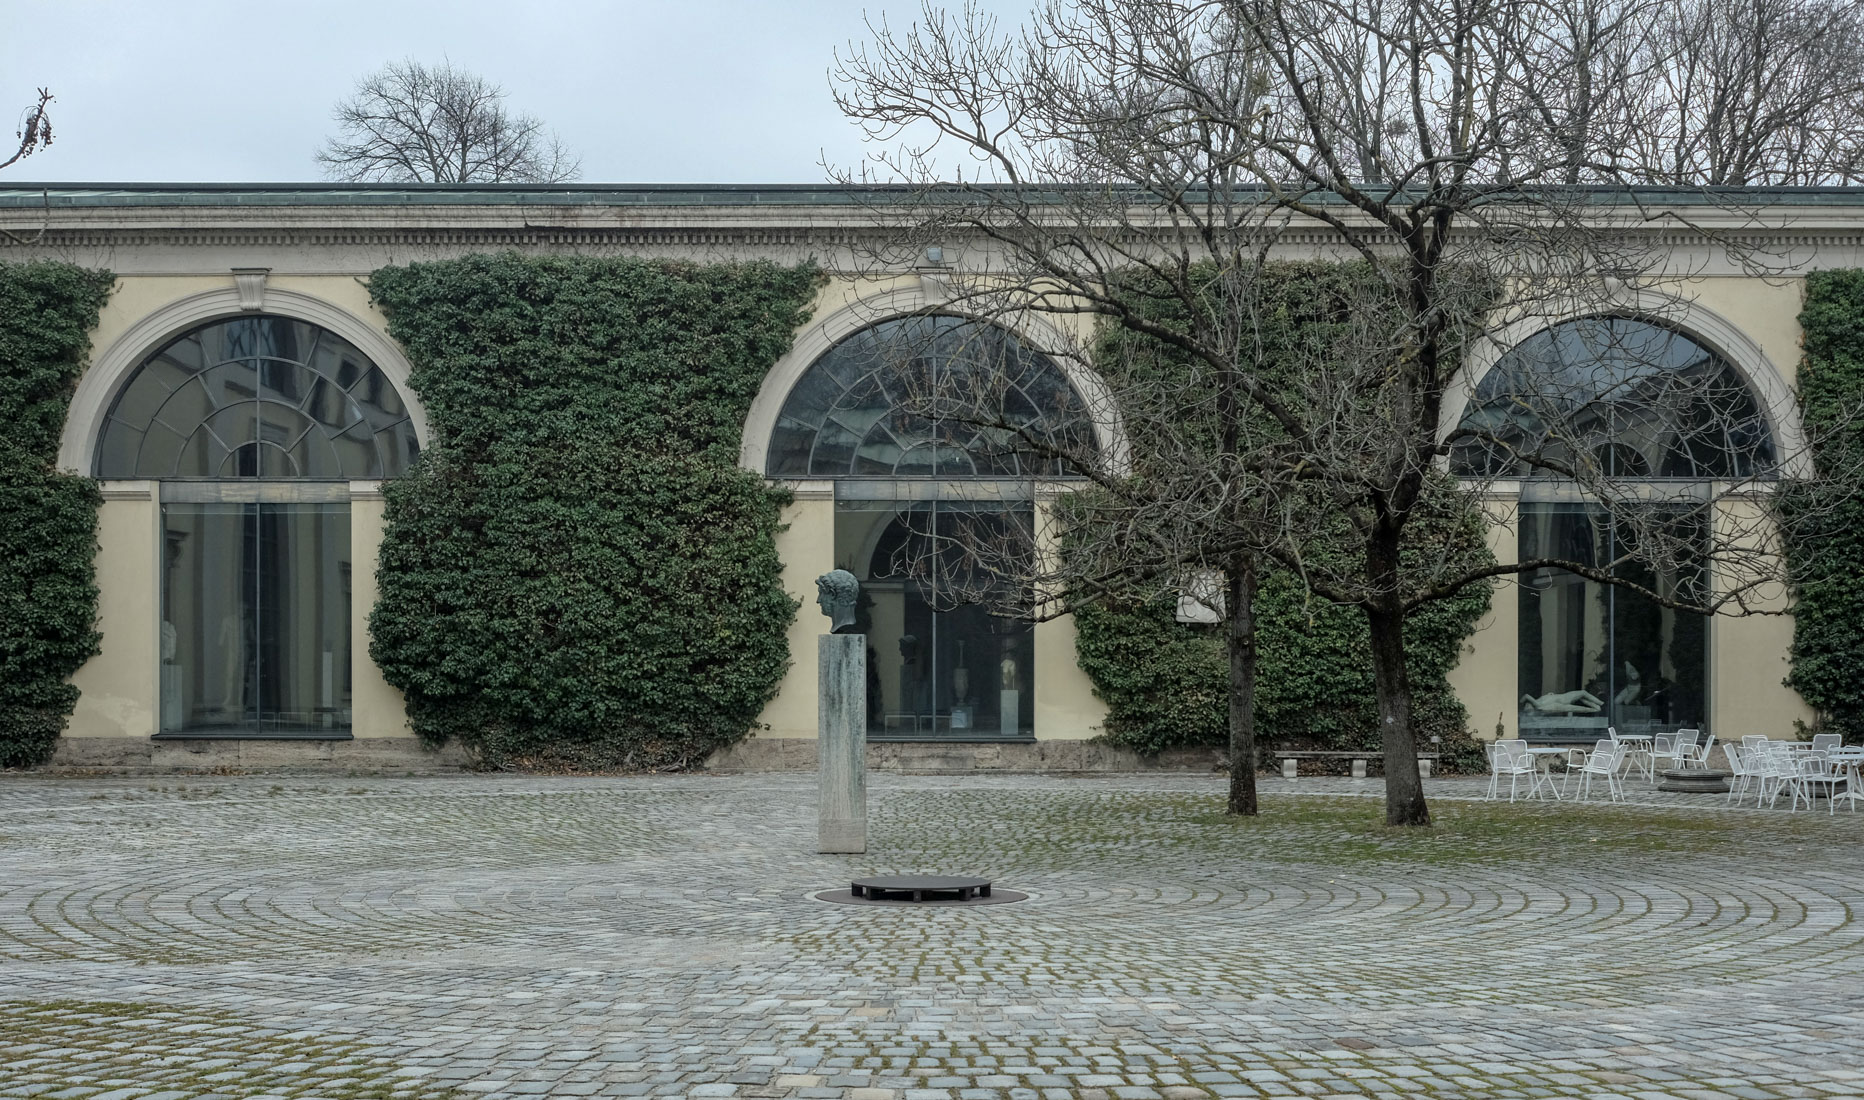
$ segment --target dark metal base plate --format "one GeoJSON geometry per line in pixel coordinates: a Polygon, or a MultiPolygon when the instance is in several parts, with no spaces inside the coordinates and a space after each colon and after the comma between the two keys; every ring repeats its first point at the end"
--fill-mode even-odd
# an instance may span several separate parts
{"type": "Polygon", "coordinates": [[[940,899],[963,901],[991,897],[991,880],[976,877],[920,874],[865,877],[853,880],[851,891],[855,896],[881,900],[896,900],[920,903],[940,899]]]}
{"type": "Polygon", "coordinates": [[[851,889],[822,890],[809,896],[817,900],[831,903],[921,909],[986,906],[1008,904],[1025,900],[1030,896],[1025,893],[995,887],[989,896],[973,896],[960,901],[952,891],[916,902],[909,898],[857,896],[851,889]]]}

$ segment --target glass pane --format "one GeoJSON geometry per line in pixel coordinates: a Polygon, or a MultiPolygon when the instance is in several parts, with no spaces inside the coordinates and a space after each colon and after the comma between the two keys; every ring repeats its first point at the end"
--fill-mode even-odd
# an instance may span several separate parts
{"type": "Polygon", "coordinates": [[[350,391],[350,395],[360,407],[364,415],[377,430],[407,417],[407,410],[395,388],[379,369],[371,368],[367,375],[350,391]]]}
{"type": "Polygon", "coordinates": [[[257,540],[260,665],[266,671],[259,683],[259,726],[270,731],[336,730],[350,726],[349,682],[350,529],[348,505],[339,504],[260,505],[257,540]]]}
{"type": "Polygon", "coordinates": [[[96,464],[101,477],[377,477],[404,472],[418,451],[405,404],[388,378],[346,341],[306,323],[271,315],[217,321],[179,338],[150,356],[129,379],[113,407],[112,420],[128,430],[150,432],[140,452],[133,451],[135,438],[107,428],[96,464]],[[314,422],[325,438],[307,439],[304,434],[314,422]],[[214,438],[196,435],[202,425],[211,426],[214,438]],[[158,437],[151,424],[164,425],[166,433],[158,437]]]}
{"type": "Polygon", "coordinates": [[[959,477],[1016,472],[1033,465],[1016,455],[1000,453],[1009,436],[980,436],[975,421],[1009,418],[1035,426],[1041,435],[1077,443],[1093,439],[1078,428],[1087,421],[1086,409],[1058,367],[1050,359],[1025,350],[1007,331],[955,317],[899,319],[872,326],[845,339],[812,364],[786,398],[766,459],[766,470],[773,475],[799,476],[798,462],[808,454],[807,474],[822,477],[856,476],[959,477]],[[937,394],[949,395],[974,410],[966,423],[954,414],[938,423],[905,410],[937,394]],[[991,453],[955,454],[981,441],[991,453]],[[930,460],[921,452],[933,448],[930,460]]]}
{"type": "MultiPolygon", "coordinates": [[[[1541,569],[1525,574],[1519,587],[1520,728],[1524,738],[1563,741],[1589,741],[1604,737],[1608,724],[1626,734],[1706,727],[1707,671],[1707,618],[1663,607],[1661,602],[1632,589],[1588,580],[1562,569],[1541,569]]],[[[1626,555],[1628,533],[1583,505],[1527,503],[1521,505],[1521,554],[1525,557],[1550,557],[1590,566],[1626,555]]],[[[1659,571],[1635,561],[1617,567],[1617,576],[1666,598],[1688,598],[1706,579],[1699,565],[1659,571]]]]}
{"type": "Polygon", "coordinates": [[[999,608],[974,601],[989,595],[987,579],[965,572],[951,541],[1007,537],[1009,523],[1029,524],[1032,510],[1027,502],[1008,505],[939,501],[915,503],[841,498],[835,508],[835,561],[863,582],[856,625],[868,638],[870,735],[879,737],[984,739],[1033,735],[1033,631],[1029,623],[991,614],[999,608]]]}
{"type": "Polygon", "coordinates": [[[154,415],[156,420],[180,435],[189,435],[199,426],[226,407],[238,404],[238,397],[225,401],[216,400],[212,395],[211,377],[204,377],[191,381],[172,393],[154,415]]]}
{"type": "Polygon", "coordinates": [[[164,520],[161,647],[161,729],[165,732],[225,730],[251,725],[257,696],[257,608],[255,602],[253,544],[257,506],[232,504],[169,504],[162,507],[164,520]]]}
{"type": "Polygon", "coordinates": [[[140,476],[137,465],[143,438],[142,432],[114,419],[106,423],[99,448],[97,476],[104,478],[130,478],[140,476]]]}
{"type": "Polygon", "coordinates": [[[304,407],[304,411],[323,428],[331,432],[341,432],[361,418],[361,413],[346,394],[330,379],[318,378],[312,382],[310,396],[304,407]]]}
{"type": "Polygon", "coordinates": [[[405,420],[376,434],[378,460],[370,466],[372,473],[365,476],[399,476],[412,467],[419,453],[419,444],[412,422],[405,420]]]}
{"type": "Polygon", "coordinates": [[[1734,367],[1686,336],[1654,324],[1626,318],[1590,318],[1560,324],[1520,342],[1482,378],[1461,425],[1499,441],[1467,440],[1454,445],[1452,468],[1468,476],[1528,476],[1537,470],[1510,452],[1542,452],[1550,459],[1594,464],[1602,476],[1630,478],[1668,477],[1727,478],[1767,472],[1774,460],[1770,432],[1750,389],[1734,367]]]}
{"type": "Polygon", "coordinates": [[[162,578],[161,729],[165,732],[294,732],[339,731],[350,727],[349,632],[350,570],[348,505],[341,504],[164,504],[164,565],[162,578]]]}

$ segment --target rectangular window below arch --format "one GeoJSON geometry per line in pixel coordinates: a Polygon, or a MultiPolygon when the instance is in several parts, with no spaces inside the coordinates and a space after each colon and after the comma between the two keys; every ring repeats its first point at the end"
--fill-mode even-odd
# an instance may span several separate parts
{"type": "Polygon", "coordinates": [[[165,502],[162,507],[160,737],[349,738],[352,725],[350,505],[330,502],[165,502]]]}

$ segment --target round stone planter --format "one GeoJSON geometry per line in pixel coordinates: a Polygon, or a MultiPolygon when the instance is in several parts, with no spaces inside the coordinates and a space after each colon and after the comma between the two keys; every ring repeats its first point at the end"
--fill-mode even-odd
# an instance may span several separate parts
{"type": "Polygon", "coordinates": [[[1729,789],[1728,783],[1731,773],[1727,771],[1708,769],[1665,769],[1660,774],[1659,790],[1681,793],[1727,793],[1729,789]]]}

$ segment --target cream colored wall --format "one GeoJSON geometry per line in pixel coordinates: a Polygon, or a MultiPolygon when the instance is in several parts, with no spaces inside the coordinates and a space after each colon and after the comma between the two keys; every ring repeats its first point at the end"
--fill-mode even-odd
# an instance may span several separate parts
{"type": "MultiPolygon", "coordinates": [[[[1758,614],[1745,616],[1717,616],[1709,625],[1709,718],[1711,731],[1722,741],[1755,734],[1788,739],[1796,737],[1796,723],[1811,723],[1816,715],[1801,697],[1782,682],[1790,670],[1789,652],[1794,630],[1790,615],[1758,614]]],[[[1718,539],[1741,546],[1761,537],[1764,526],[1758,505],[1739,500],[1722,503],[1717,510],[1718,539]]],[[[1777,611],[1787,606],[1788,598],[1783,586],[1769,583],[1755,584],[1756,577],[1743,578],[1724,572],[1716,576],[1717,591],[1726,593],[1746,585],[1750,604],[1760,611],[1777,611]]]]}
{"type": "Polygon", "coordinates": [[[376,567],[385,525],[385,504],[375,483],[351,483],[351,561],[352,731],[354,738],[403,738],[415,736],[407,721],[404,696],[387,682],[369,656],[368,618],[377,599],[376,567]]]}
{"type": "Polygon", "coordinates": [[[1679,286],[1677,293],[1718,314],[1739,329],[1758,346],[1788,385],[1794,384],[1801,351],[1801,332],[1797,318],[1803,305],[1804,279],[1765,280],[1751,277],[1711,277],[1692,280],[1679,286]]]}
{"type": "MultiPolygon", "coordinates": [[[[1500,579],[1493,590],[1490,609],[1479,621],[1475,632],[1464,642],[1461,657],[1448,676],[1450,687],[1465,707],[1477,737],[1495,738],[1498,715],[1504,738],[1518,737],[1518,663],[1519,595],[1514,578],[1500,579]]],[[[1493,502],[1487,542],[1498,561],[1510,562],[1518,556],[1518,534],[1515,511],[1509,503],[1493,502]]]]}
{"type": "Polygon", "coordinates": [[[786,592],[802,605],[788,631],[791,664],[776,695],[759,716],[759,724],[769,728],[758,731],[758,736],[778,738],[815,738],[817,734],[817,705],[818,683],[817,636],[823,633],[826,622],[817,608],[815,578],[834,568],[834,501],[823,489],[800,491],[783,516],[789,528],[777,535],[776,548],[783,564],[782,581],[786,592]]]}
{"type": "MultiPolygon", "coordinates": [[[[1091,680],[1081,668],[1077,658],[1075,621],[1069,616],[1037,624],[1034,631],[1034,669],[1032,674],[1034,735],[1039,740],[1079,740],[1100,735],[1106,718],[1106,705],[1094,694],[1091,680]]],[[[1051,520],[1052,503],[1038,498],[1035,519],[1038,543],[1046,553],[1054,553],[1057,531],[1051,520]]]]}
{"type": "Polygon", "coordinates": [[[98,627],[102,634],[101,652],[84,664],[72,678],[81,693],[65,735],[72,737],[147,737],[155,733],[158,708],[157,670],[159,663],[159,561],[160,517],[154,482],[106,482],[105,499],[99,513],[99,551],[95,565],[99,590],[98,627]]]}

